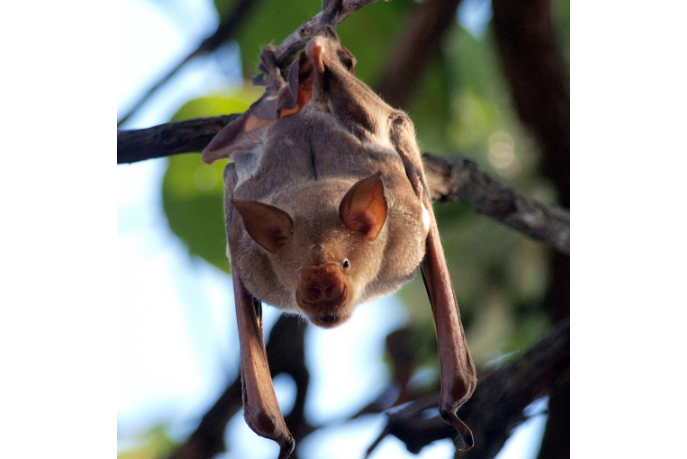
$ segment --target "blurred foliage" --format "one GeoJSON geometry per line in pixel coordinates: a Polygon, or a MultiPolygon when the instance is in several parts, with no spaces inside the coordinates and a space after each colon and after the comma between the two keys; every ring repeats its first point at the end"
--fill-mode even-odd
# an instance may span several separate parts
{"type": "MultiPolygon", "coordinates": [[[[456,154],[475,161],[482,170],[522,192],[546,202],[556,199],[552,188],[538,173],[539,153],[535,143],[521,124],[513,108],[508,87],[500,70],[493,38],[488,27],[484,37],[476,37],[456,23],[442,41],[439,53],[429,62],[420,84],[406,110],[414,121],[421,149],[438,154],[456,154]]],[[[458,203],[442,203],[435,206],[445,250],[473,357],[478,366],[524,347],[543,336],[550,327],[543,302],[549,280],[547,252],[544,247],[458,203]]],[[[163,183],[163,204],[172,231],[184,241],[189,251],[227,272],[222,197],[222,170],[225,163],[209,166],[202,163],[198,154],[170,157],[163,183]]],[[[418,3],[412,0],[395,0],[373,4],[354,14],[338,27],[342,42],[357,57],[356,75],[373,86],[385,69],[389,55],[418,3]]],[[[290,1],[287,9],[278,0],[264,0],[258,4],[242,22],[236,37],[246,79],[255,75],[261,47],[269,43],[279,43],[302,23],[319,11],[321,3],[315,0],[290,1]]],[[[399,293],[408,311],[409,325],[423,341],[415,347],[422,350],[415,360],[419,369],[436,367],[437,361],[431,312],[420,276],[399,293]]],[[[245,89],[232,94],[212,95],[190,101],[180,108],[172,120],[242,112],[261,94],[261,88],[251,88],[247,82],[245,89]]],[[[565,58],[569,59],[569,5],[567,1],[554,1],[553,15],[559,30],[558,40],[565,58]]],[[[237,0],[214,0],[221,18],[231,11],[237,0]]]]}
{"type": "Polygon", "coordinates": [[[162,425],[158,425],[138,435],[139,439],[139,444],[135,447],[122,451],[117,454],[117,459],[156,459],[162,457],[166,457],[174,451],[179,445],[173,441],[167,431],[166,427],[162,425]]]}

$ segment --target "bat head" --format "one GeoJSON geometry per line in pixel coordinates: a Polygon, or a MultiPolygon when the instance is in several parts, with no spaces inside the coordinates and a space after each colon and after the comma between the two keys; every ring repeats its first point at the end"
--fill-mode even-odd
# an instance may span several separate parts
{"type": "Polygon", "coordinates": [[[363,297],[367,286],[376,278],[382,263],[386,232],[383,231],[387,217],[388,208],[380,172],[360,180],[346,190],[341,199],[341,187],[334,187],[330,192],[320,186],[290,200],[289,211],[262,202],[233,200],[232,203],[241,216],[246,231],[252,240],[265,250],[279,282],[291,291],[298,311],[306,316],[316,325],[327,328],[338,326],[350,318],[353,310],[363,297]]]}

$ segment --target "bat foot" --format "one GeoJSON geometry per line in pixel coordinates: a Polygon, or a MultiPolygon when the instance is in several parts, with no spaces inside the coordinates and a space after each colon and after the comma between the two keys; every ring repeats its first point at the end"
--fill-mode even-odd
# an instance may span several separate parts
{"type": "Polygon", "coordinates": [[[464,423],[460,419],[455,412],[441,409],[440,414],[443,420],[455,428],[463,444],[464,445],[458,449],[463,452],[470,450],[474,445],[474,438],[471,429],[464,423]]]}

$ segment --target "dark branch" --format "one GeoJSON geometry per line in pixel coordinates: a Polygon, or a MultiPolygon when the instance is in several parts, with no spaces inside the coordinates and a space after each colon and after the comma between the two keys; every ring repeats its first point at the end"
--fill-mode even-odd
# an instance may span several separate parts
{"type": "MultiPolygon", "coordinates": [[[[519,357],[493,371],[480,373],[477,388],[470,400],[460,409],[460,417],[473,431],[475,438],[475,447],[467,453],[456,453],[456,457],[477,459],[491,459],[499,452],[513,430],[526,419],[523,410],[535,400],[551,393],[569,382],[570,372],[570,326],[568,320],[564,320],[547,336],[519,357]]],[[[417,453],[425,446],[437,440],[445,438],[457,439],[455,431],[440,418],[436,407],[439,401],[439,393],[416,401],[404,408],[388,415],[388,423],[380,437],[392,434],[403,441],[410,452],[417,453]],[[422,415],[433,411],[433,418],[422,415]]],[[[379,437],[374,444],[379,443],[379,437]]]]}
{"type": "Polygon", "coordinates": [[[117,132],[118,157],[117,164],[137,162],[150,159],[170,156],[176,154],[201,151],[207,145],[217,132],[240,115],[233,114],[207,118],[197,118],[185,121],[169,123],[149,128],[137,130],[123,130],[117,132]]]}
{"type": "MultiPolygon", "coordinates": [[[[569,212],[556,206],[546,205],[515,191],[478,170],[476,163],[460,158],[444,158],[426,153],[423,157],[429,184],[435,199],[459,201],[482,213],[507,225],[538,241],[550,244],[562,253],[569,254],[570,239],[569,212]]],[[[118,164],[129,163],[176,154],[201,151],[219,130],[239,115],[225,115],[165,124],[143,130],[118,131],[118,164]]]]}
{"type": "MultiPolygon", "coordinates": [[[[492,23],[502,70],[511,89],[512,98],[519,117],[534,135],[541,147],[541,172],[556,185],[560,204],[570,207],[570,110],[569,69],[560,52],[556,37],[557,31],[553,21],[551,0],[492,0],[493,16],[492,23]]],[[[550,397],[550,414],[538,459],[570,457],[570,408],[569,385],[550,397]]],[[[559,318],[570,315],[570,258],[557,253],[551,258],[551,283],[544,303],[553,306],[552,315],[559,318]]]]}

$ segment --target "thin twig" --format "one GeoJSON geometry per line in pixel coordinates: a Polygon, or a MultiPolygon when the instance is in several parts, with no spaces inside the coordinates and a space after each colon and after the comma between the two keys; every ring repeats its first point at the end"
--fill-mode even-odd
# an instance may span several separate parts
{"type": "Polygon", "coordinates": [[[259,0],[242,0],[228,17],[219,24],[215,32],[207,38],[192,52],[183,59],[147,91],[139,99],[117,123],[118,128],[139,110],[142,105],[162,86],[174,76],[186,64],[196,57],[215,51],[223,43],[231,37],[234,31],[248,12],[259,0]]]}

